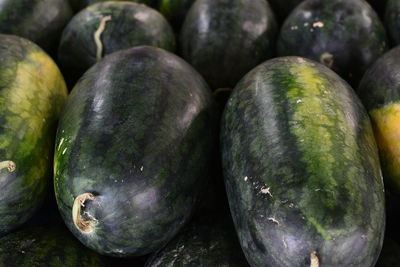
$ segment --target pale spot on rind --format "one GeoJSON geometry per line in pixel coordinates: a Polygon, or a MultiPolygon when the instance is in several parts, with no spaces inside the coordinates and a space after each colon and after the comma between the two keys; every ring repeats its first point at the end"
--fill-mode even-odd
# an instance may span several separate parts
{"type": "Polygon", "coordinates": [[[300,57],[297,58],[299,59],[297,59],[299,63],[306,63],[306,60],[304,58],[300,57]]]}
{"type": "Polygon", "coordinates": [[[59,150],[64,141],[64,138],[61,138],[60,142],[58,146],[58,149],[56,150],[59,150]]]}
{"type": "Polygon", "coordinates": [[[270,191],[270,187],[264,188],[266,187],[262,187],[261,189],[261,193],[263,194],[267,194],[271,197],[273,197],[270,191]]]}
{"type": "Polygon", "coordinates": [[[324,23],[320,21],[319,22],[315,22],[313,23],[313,27],[317,27],[321,28],[324,27],[324,23]]]}
{"type": "Polygon", "coordinates": [[[272,217],[269,217],[268,220],[278,225],[280,225],[279,221],[272,217]]]}

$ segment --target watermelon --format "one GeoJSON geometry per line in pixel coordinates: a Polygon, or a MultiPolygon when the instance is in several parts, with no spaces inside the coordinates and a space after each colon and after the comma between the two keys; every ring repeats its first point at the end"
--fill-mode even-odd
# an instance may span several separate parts
{"type": "Polygon", "coordinates": [[[36,267],[37,266],[89,267],[104,267],[108,265],[104,258],[86,248],[75,239],[71,235],[67,230],[61,227],[51,226],[43,227],[31,227],[10,234],[0,239],[0,266],[36,267]]]}
{"type": "Polygon", "coordinates": [[[277,48],[279,56],[300,56],[315,60],[329,67],[350,83],[353,87],[357,87],[362,76],[368,67],[380,56],[388,49],[386,33],[384,27],[377,14],[365,0],[306,0],[296,7],[283,24],[280,34],[278,38],[277,48]]]}
{"type": "Polygon", "coordinates": [[[233,88],[242,76],[258,64],[274,55],[275,37],[277,30],[277,25],[273,14],[266,0],[197,0],[191,7],[182,26],[180,37],[181,51],[182,57],[188,61],[192,66],[200,72],[213,90],[220,88],[233,88]]]}
{"type": "Polygon", "coordinates": [[[123,2],[105,2],[92,5],[83,10],[74,16],[63,32],[58,51],[58,61],[64,73],[66,74],[69,84],[74,85],[76,81],[83,73],[104,56],[113,52],[139,45],[147,45],[156,46],[167,50],[174,51],[175,47],[175,36],[170,26],[163,16],[155,10],[143,5],[135,3],[123,2]]]}
{"type": "Polygon", "coordinates": [[[17,35],[28,39],[34,42],[53,55],[58,43],[63,29],[72,16],[72,12],[68,0],[0,0],[0,33],[17,35]]]}
{"type": "Polygon", "coordinates": [[[242,248],[251,266],[339,266],[356,266],[365,267],[374,265],[381,249],[385,225],[385,204],[383,184],[377,148],[368,115],[351,87],[328,68],[316,62],[298,57],[283,57],[270,60],[260,65],[245,76],[234,89],[223,113],[220,139],[225,182],[231,211],[242,248]]]}
{"type": "Polygon", "coordinates": [[[102,254],[118,257],[145,255],[162,247],[178,232],[189,219],[201,188],[207,183],[216,141],[216,121],[211,91],[198,73],[179,57],[162,49],[146,46],[140,46],[111,54],[95,65],[81,78],[69,97],[57,131],[55,161],[55,192],[60,212],[67,226],[82,243],[102,254]]]}
{"type": "Polygon", "coordinates": [[[379,150],[383,174],[385,181],[385,185],[395,193],[400,194],[400,128],[398,128],[400,120],[400,78],[398,74],[400,71],[400,47],[396,47],[388,52],[376,61],[366,72],[361,82],[357,92],[370,115],[379,150]]]}
{"type": "Polygon", "coordinates": [[[67,97],[67,91],[64,80],[58,68],[49,56],[39,47],[26,39],[16,36],[0,34],[0,56],[2,63],[0,69],[0,188],[0,236],[18,227],[30,218],[41,204],[51,179],[53,149],[58,117],[62,107],[67,97]]]}

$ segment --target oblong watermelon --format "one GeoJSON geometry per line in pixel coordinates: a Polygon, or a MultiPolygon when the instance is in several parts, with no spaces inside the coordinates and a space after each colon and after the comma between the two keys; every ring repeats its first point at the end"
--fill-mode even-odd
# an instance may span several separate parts
{"type": "Polygon", "coordinates": [[[367,68],[380,56],[388,49],[387,39],[385,29],[377,14],[365,0],[306,0],[295,8],[285,21],[281,29],[277,44],[278,56],[300,56],[315,60],[329,67],[337,73],[354,87],[357,87],[359,82],[367,68]]]}
{"type": "Polygon", "coordinates": [[[171,51],[175,51],[175,36],[170,26],[163,16],[155,10],[144,5],[130,2],[109,2],[98,3],[90,6],[75,15],[66,27],[62,35],[58,51],[58,61],[64,73],[68,76],[68,80],[73,83],[89,68],[104,56],[113,52],[139,45],[147,45],[159,47],[171,51]]]}
{"type": "Polygon", "coordinates": [[[230,207],[242,247],[250,264],[254,266],[311,266],[373,266],[377,259],[382,245],[385,223],[384,192],[378,154],[368,115],[352,89],[330,69],[316,62],[297,57],[286,57],[267,61],[246,75],[234,89],[223,114],[221,136],[223,168],[230,207]]]}
{"type": "Polygon", "coordinates": [[[208,172],[210,168],[216,136],[214,106],[211,92],[200,75],[181,59],[165,50],[144,46],[120,51],[110,55],[94,66],[83,76],[71,93],[59,124],[56,141],[55,166],[55,184],[56,196],[61,214],[68,227],[81,242],[100,253],[118,257],[137,256],[149,253],[166,244],[188,220],[202,185],[207,182],[208,172]]]}
{"type": "Polygon", "coordinates": [[[240,79],[249,71],[258,64],[274,55],[275,40],[277,31],[277,25],[273,14],[267,1],[263,0],[254,0],[250,1],[244,0],[199,0],[194,2],[189,11],[182,26],[180,37],[181,51],[182,57],[190,63],[205,79],[213,90],[220,88],[233,88],[240,79]]]}
{"type": "Polygon", "coordinates": [[[0,57],[2,63],[0,67],[0,211],[0,235],[15,229],[30,218],[40,205],[51,180],[53,149],[57,122],[60,111],[67,97],[67,92],[64,80],[59,70],[53,61],[43,50],[33,43],[20,37],[0,34],[0,57]]]}
{"type": "Polygon", "coordinates": [[[367,71],[361,81],[357,92],[370,115],[375,136],[378,145],[382,167],[383,175],[385,181],[385,185],[397,194],[400,194],[400,130],[399,126],[400,120],[400,79],[399,75],[400,69],[400,47],[396,47],[385,54],[374,63],[367,71]]]}
{"type": "Polygon", "coordinates": [[[108,266],[105,259],[94,252],[86,248],[75,239],[65,228],[53,226],[43,227],[31,227],[10,234],[0,239],[0,266],[36,267],[42,266],[85,267],[103,267],[108,266]]]}
{"type": "Polygon", "coordinates": [[[68,0],[0,0],[0,33],[17,35],[28,39],[34,42],[50,53],[53,54],[56,48],[63,29],[72,16],[72,12],[68,0]]]}

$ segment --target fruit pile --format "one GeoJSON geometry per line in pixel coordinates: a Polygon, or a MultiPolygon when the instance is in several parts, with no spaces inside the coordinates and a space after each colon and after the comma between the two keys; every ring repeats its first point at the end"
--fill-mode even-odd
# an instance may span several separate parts
{"type": "Polygon", "coordinates": [[[393,0],[140,0],[133,1],[69,0],[0,0],[0,266],[268,266],[309,267],[338,266],[400,266],[400,251],[398,225],[400,194],[400,46],[400,2],[393,0]]]}

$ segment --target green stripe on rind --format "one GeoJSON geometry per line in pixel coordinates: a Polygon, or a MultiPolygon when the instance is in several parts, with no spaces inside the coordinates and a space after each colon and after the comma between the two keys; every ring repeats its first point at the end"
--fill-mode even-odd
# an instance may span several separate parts
{"type": "Polygon", "coordinates": [[[22,38],[8,35],[0,35],[0,55],[3,63],[0,70],[0,161],[13,161],[15,170],[11,172],[4,168],[0,171],[0,186],[2,194],[0,196],[0,233],[5,233],[17,227],[27,220],[35,211],[42,199],[50,181],[52,152],[57,119],[67,95],[65,84],[62,76],[54,62],[36,45],[22,38]]]}
{"type": "Polygon", "coordinates": [[[316,63],[298,58],[278,58],[261,65],[245,77],[236,87],[224,113],[221,136],[224,170],[231,209],[242,246],[250,263],[255,266],[306,266],[312,252],[316,250],[321,262],[328,265],[349,266],[371,266],[376,260],[382,241],[384,225],[384,207],[383,188],[376,148],[368,117],[349,87],[331,71],[316,63]]]}
{"type": "Polygon", "coordinates": [[[143,46],[121,51],[110,55],[87,72],[72,92],[60,121],[56,140],[55,167],[55,187],[57,200],[61,215],[70,229],[84,244],[100,253],[120,257],[146,254],[162,246],[179,230],[189,217],[198,193],[208,175],[207,171],[212,160],[213,139],[215,135],[214,118],[211,92],[201,77],[184,61],[161,49],[143,46]],[[96,199],[85,204],[85,210],[98,221],[91,233],[87,234],[80,232],[75,226],[72,220],[72,207],[75,198],[84,193],[92,193],[96,199]]]}
{"type": "Polygon", "coordinates": [[[17,266],[21,267],[44,266],[57,266],[74,267],[78,266],[87,267],[94,267],[107,266],[104,259],[95,253],[87,249],[71,236],[64,228],[52,227],[33,227],[12,233],[0,239],[0,266],[17,266]]]}

